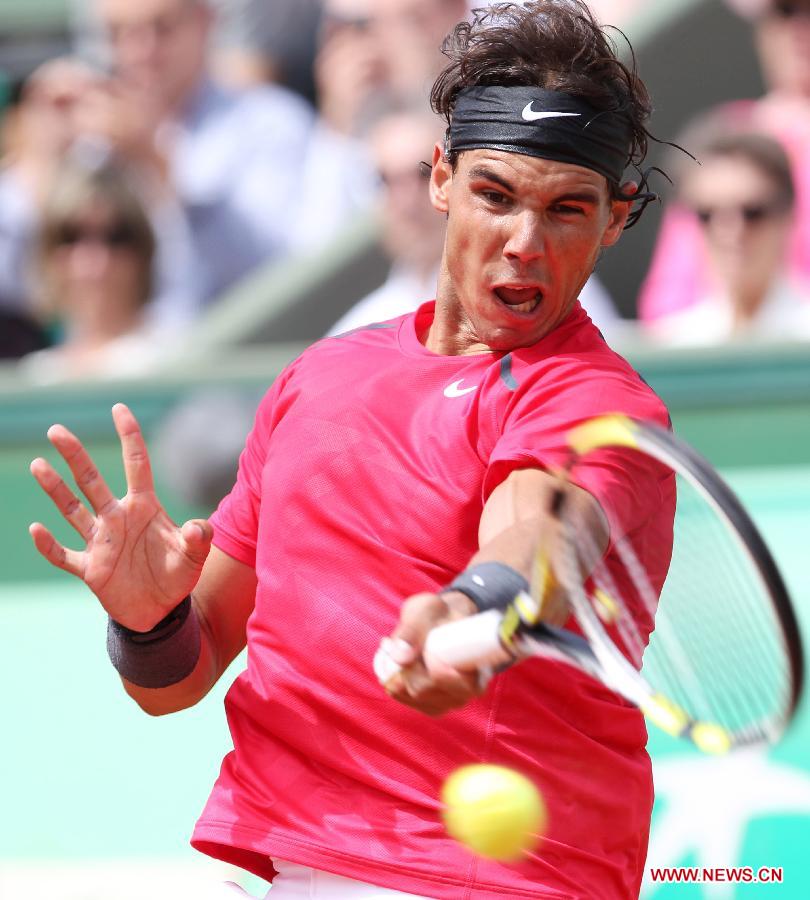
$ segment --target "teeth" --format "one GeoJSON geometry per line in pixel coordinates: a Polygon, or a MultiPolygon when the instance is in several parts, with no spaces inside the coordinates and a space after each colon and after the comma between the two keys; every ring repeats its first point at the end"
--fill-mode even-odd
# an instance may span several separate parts
{"type": "Polygon", "coordinates": [[[509,288],[501,288],[496,290],[496,294],[501,301],[510,308],[518,312],[525,313],[530,313],[538,306],[542,299],[540,291],[531,292],[529,289],[509,288]],[[530,298],[517,303],[523,297],[530,298]]]}

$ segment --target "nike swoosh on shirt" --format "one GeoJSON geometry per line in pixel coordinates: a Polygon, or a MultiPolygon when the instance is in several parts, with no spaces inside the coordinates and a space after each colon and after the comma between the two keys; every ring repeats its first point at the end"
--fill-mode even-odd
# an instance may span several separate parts
{"type": "Polygon", "coordinates": [[[476,390],[478,385],[466,388],[461,388],[460,386],[464,379],[462,378],[444,388],[444,396],[448,398],[455,398],[463,396],[476,390]]]}
{"type": "Polygon", "coordinates": [[[563,117],[567,117],[572,116],[577,117],[582,114],[577,113],[557,111],[534,111],[532,108],[534,100],[526,105],[522,111],[522,118],[527,121],[531,121],[548,118],[563,117]]]}

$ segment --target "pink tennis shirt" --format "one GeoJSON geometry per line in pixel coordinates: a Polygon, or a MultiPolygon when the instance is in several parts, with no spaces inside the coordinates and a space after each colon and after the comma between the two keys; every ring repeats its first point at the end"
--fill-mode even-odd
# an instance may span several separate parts
{"type": "MultiPolygon", "coordinates": [[[[535,345],[506,355],[442,356],[429,352],[418,339],[432,319],[434,303],[405,317],[317,342],[280,375],[262,402],[241,459],[237,483],[213,517],[216,546],[258,572],[256,604],[247,626],[248,665],[227,694],[226,709],[234,743],[192,838],[194,847],[271,879],[273,857],[440,900],[506,897],[620,899],[637,896],[645,858],[652,801],[651,771],[643,717],[605,688],[559,663],[531,660],[496,676],[484,696],[445,716],[432,719],[389,699],[371,671],[379,640],[395,628],[404,597],[445,587],[477,551],[477,527],[487,496],[513,469],[563,464],[568,429],[588,417],[615,410],[666,426],[669,417],[662,403],[623,359],[610,350],[579,305],[563,324],[535,345]],[[551,812],[549,831],[537,852],[514,866],[476,858],[447,836],[440,821],[438,794],[443,780],[459,765],[482,760],[514,767],[536,781],[551,812]]],[[[666,569],[673,507],[659,472],[624,463],[612,451],[579,470],[578,481],[599,500],[614,530],[645,533],[641,560],[653,569],[666,569]]]]}

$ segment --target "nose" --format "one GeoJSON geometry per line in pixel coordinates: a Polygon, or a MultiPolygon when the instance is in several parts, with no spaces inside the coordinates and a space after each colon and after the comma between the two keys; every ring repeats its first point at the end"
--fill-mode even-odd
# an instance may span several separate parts
{"type": "Polygon", "coordinates": [[[148,65],[152,63],[157,52],[159,43],[156,30],[149,22],[120,28],[114,36],[113,43],[116,56],[120,64],[126,66],[148,65]]]}
{"type": "Polygon", "coordinates": [[[503,251],[504,256],[514,262],[524,264],[545,256],[545,237],[543,224],[539,216],[533,210],[525,210],[510,219],[509,232],[503,251]]]}
{"type": "Polygon", "coordinates": [[[72,250],[70,257],[70,268],[73,275],[85,279],[95,279],[103,276],[108,269],[111,261],[111,254],[109,248],[101,242],[93,240],[79,242],[72,250]]]}
{"type": "Polygon", "coordinates": [[[719,210],[709,230],[712,239],[718,244],[725,246],[735,246],[742,240],[747,231],[745,222],[741,213],[735,209],[719,210]]]}

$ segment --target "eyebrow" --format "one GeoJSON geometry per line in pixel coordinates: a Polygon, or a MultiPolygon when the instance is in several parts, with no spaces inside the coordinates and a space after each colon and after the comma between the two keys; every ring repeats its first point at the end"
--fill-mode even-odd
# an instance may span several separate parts
{"type": "Polygon", "coordinates": [[[509,192],[514,192],[514,186],[507,180],[485,166],[473,166],[468,171],[468,176],[470,180],[474,180],[478,178],[491,181],[499,185],[509,192]]]}
{"type": "MultiPolygon", "coordinates": [[[[468,176],[471,181],[478,178],[494,182],[511,193],[516,192],[513,184],[486,166],[479,165],[471,167],[468,171],[468,176]]],[[[596,190],[587,190],[570,191],[555,197],[555,202],[576,201],[595,205],[599,203],[599,196],[596,190]]]]}

